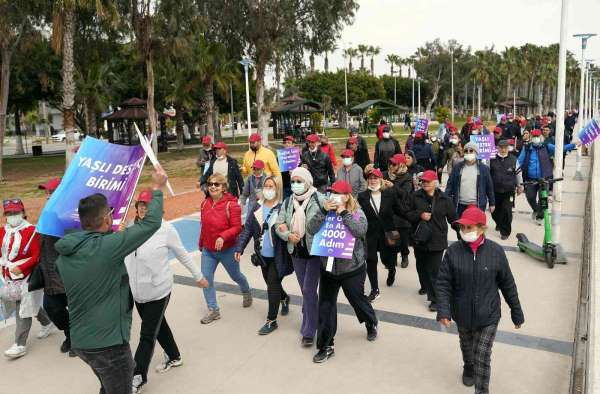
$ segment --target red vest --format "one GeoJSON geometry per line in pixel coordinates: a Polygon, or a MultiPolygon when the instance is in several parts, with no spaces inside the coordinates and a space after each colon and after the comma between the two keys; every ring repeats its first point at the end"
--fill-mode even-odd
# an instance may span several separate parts
{"type": "MultiPolygon", "coordinates": [[[[11,259],[12,262],[23,261],[18,266],[25,276],[30,275],[34,267],[38,264],[40,255],[40,235],[37,233],[34,234],[35,230],[35,226],[31,225],[20,230],[21,240],[18,253],[14,259],[11,259]],[[25,250],[28,244],[29,244],[27,250],[25,250]]],[[[0,257],[4,257],[8,259],[8,256],[2,256],[1,246],[7,233],[4,226],[0,228],[0,257]]],[[[4,266],[2,268],[2,274],[4,278],[12,279],[11,278],[8,267],[4,266]]],[[[14,235],[9,242],[8,252],[9,252],[13,249],[14,235]]]]}

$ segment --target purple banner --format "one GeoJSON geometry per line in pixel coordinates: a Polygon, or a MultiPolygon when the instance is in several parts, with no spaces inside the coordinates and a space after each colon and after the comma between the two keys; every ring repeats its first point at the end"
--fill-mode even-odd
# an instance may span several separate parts
{"type": "Polygon", "coordinates": [[[587,145],[591,144],[592,142],[600,136],[600,127],[596,121],[593,118],[588,125],[579,132],[579,138],[582,144],[587,145]]]}
{"type": "Polygon", "coordinates": [[[426,135],[428,132],[428,123],[429,123],[428,119],[419,118],[416,120],[415,129],[415,133],[420,132],[424,132],[426,135]]]}
{"type": "Polygon", "coordinates": [[[470,135],[470,142],[473,142],[477,144],[479,149],[479,153],[477,158],[480,160],[488,160],[496,156],[497,151],[496,150],[495,142],[493,133],[486,135],[470,135]]]}
{"type": "Polygon", "coordinates": [[[299,166],[300,160],[300,151],[298,147],[291,147],[289,148],[277,149],[278,162],[279,166],[281,172],[285,172],[293,170],[299,166]]]}
{"type": "Polygon", "coordinates": [[[355,242],[355,238],[343,223],[343,219],[334,212],[329,212],[320,229],[314,236],[311,249],[310,254],[314,256],[333,257],[351,259],[355,242]]]}
{"type": "Polygon", "coordinates": [[[141,145],[129,146],[112,144],[90,137],[86,137],[65,173],[59,186],[45,205],[36,228],[39,233],[61,237],[69,230],[80,228],[78,209],[79,200],[90,195],[97,193],[103,194],[108,199],[108,205],[114,208],[113,219],[113,230],[117,230],[119,224],[124,217],[136,187],[138,179],[146,157],[141,145]]]}

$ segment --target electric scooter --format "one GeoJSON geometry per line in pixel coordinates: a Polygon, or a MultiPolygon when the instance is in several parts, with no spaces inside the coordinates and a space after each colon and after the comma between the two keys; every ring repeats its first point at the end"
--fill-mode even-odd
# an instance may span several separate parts
{"type": "Polygon", "coordinates": [[[564,264],[568,261],[557,245],[553,243],[550,211],[548,201],[550,185],[556,182],[564,180],[562,177],[555,179],[542,179],[523,182],[523,186],[532,185],[539,185],[541,189],[540,192],[540,203],[544,213],[544,236],[543,245],[540,246],[528,240],[527,236],[522,233],[515,234],[518,241],[517,245],[519,250],[538,260],[546,262],[548,268],[552,269],[556,263],[560,263],[564,264]]]}

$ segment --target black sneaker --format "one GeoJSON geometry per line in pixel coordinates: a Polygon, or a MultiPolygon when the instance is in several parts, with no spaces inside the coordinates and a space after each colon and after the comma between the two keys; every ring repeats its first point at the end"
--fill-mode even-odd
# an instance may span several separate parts
{"type": "Polygon", "coordinates": [[[278,326],[277,321],[268,321],[258,330],[258,335],[267,335],[271,333],[278,328],[278,326]]]}
{"type": "Polygon", "coordinates": [[[281,315],[284,316],[288,315],[289,313],[289,307],[290,299],[289,295],[283,300],[281,300],[281,315]]]}
{"type": "Polygon", "coordinates": [[[372,290],[368,297],[368,301],[372,303],[373,302],[378,298],[380,297],[380,293],[379,290],[372,290]]]}
{"type": "Polygon", "coordinates": [[[509,237],[509,235],[501,235],[501,239],[504,240],[508,239],[509,237]]]}
{"type": "Polygon", "coordinates": [[[464,385],[468,387],[472,387],[474,384],[474,378],[473,367],[464,366],[463,368],[462,381],[464,385]]]}
{"type": "Polygon", "coordinates": [[[71,344],[69,339],[65,339],[61,345],[60,348],[60,352],[63,353],[68,353],[71,349],[71,344]]]}
{"type": "Polygon", "coordinates": [[[386,282],[386,283],[388,287],[392,286],[395,280],[395,277],[396,271],[395,267],[392,267],[392,268],[388,270],[388,276],[386,282]]]}
{"type": "Polygon", "coordinates": [[[429,306],[429,310],[432,312],[437,312],[437,306],[433,301],[429,306]]]}
{"type": "Polygon", "coordinates": [[[316,363],[323,363],[329,359],[330,358],[334,356],[334,348],[330,346],[320,349],[317,354],[313,357],[313,362],[316,363]]]}
{"type": "Polygon", "coordinates": [[[408,258],[408,256],[402,256],[401,264],[401,268],[407,268],[409,263],[408,258]]]}
{"type": "Polygon", "coordinates": [[[303,347],[312,347],[314,343],[314,338],[310,337],[303,337],[301,343],[303,347]]]}
{"type": "Polygon", "coordinates": [[[421,287],[418,291],[419,296],[420,295],[424,295],[426,294],[426,290],[422,288],[421,287]]]}
{"type": "Polygon", "coordinates": [[[367,324],[366,326],[367,332],[367,340],[372,342],[376,340],[378,334],[377,327],[376,325],[367,324]]]}

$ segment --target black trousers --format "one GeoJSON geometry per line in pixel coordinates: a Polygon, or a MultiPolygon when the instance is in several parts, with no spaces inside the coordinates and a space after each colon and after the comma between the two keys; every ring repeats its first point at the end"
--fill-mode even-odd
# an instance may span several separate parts
{"type": "Polygon", "coordinates": [[[135,368],[134,375],[141,375],[144,382],[146,382],[149,366],[154,350],[157,339],[170,360],[175,360],[180,358],[180,353],[170,328],[164,316],[165,311],[169,301],[170,295],[164,298],[154,301],[143,303],[135,303],[138,312],[142,320],[141,325],[140,340],[135,353],[135,368]]]}
{"type": "Polygon", "coordinates": [[[400,236],[401,234],[399,249],[402,257],[408,256],[410,253],[409,246],[411,234],[411,229],[409,228],[399,228],[400,236]]]}
{"type": "Polygon", "coordinates": [[[421,269],[421,273],[423,282],[423,287],[427,294],[429,300],[434,304],[435,304],[437,300],[435,292],[435,286],[437,279],[439,269],[442,259],[444,251],[425,251],[415,248],[415,254],[417,270],[421,269]]]}
{"type": "Polygon", "coordinates": [[[397,252],[395,248],[391,248],[385,244],[383,232],[381,236],[378,240],[376,244],[370,242],[367,247],[371,248],[372,245],[378,250],[374,251],[369,250],[368,254],[375,253],[376,259],[367,258],[367,272],[372,291],[373,290],[379,290],[377,270],[378,261],[376,252],[380,253],[381,260],[386,269],[391,270],[396,270],[395,266],[397,261],[397,252]]]}
{"type": "Polygon", "coordinates": [[[279,277],[274,258],[264,257],[263,258],[267,264],[267,267],[261,267],[263,277],[267,286],[268,304],[268,312],[267,319],[271,321],[276,320],[279,309],[280,301],[285,300],[288,296],[282,286],[282,278],[279,277]]]}
{"type": "Polygon", "coordinates": [[[76,355],[87,364],[91,367],[94,373],[100,381],[101,386],[99,394],[131,394],[133,377],[134,363],[129,344],[123,344],[106,348],[90,350],[73,349],[76,355]]]}
{"type": "Polygon", "coordinates": [[[366,324],[377,325],[377,318],[373,308],[364,293],[365,271],[361,269],[350,276],[340,279],[321,271],[321,275],[319,289],[319,317],[317,335],[317,349],[323,349],[334,344],[334,339],[337,329],[337,299],[340,286],[353,309],[360,323],[366,322],[366,324]]]}
{"type": "Polygon", "coordinates": [[[68,303],[66,294],[62,294],[50,295],[44,294],[43,301],[43,307],[51,321],[52,321],[57,328],[63,331],[66,338],[70,340],[69,322],[68,303]]]}
{"type": "Polygon", "coordinates": [[[543,219],[543,212],[541,206],[539,202],[540,186],[536,184],[531,185],[526,185],[525,190],[526,198],[529,204],[532,209],[536,214],[537,219],[543,219]]]}
{"type": "Polygon", "coordinates": [[[492,212],[492,217],[495,222],[497,227],[501,234],[507,236],[511,234],[511,226],[513,217],[512,212],[512,200],[511,200],[514,195],[511,191],[507,193],[495,193],[495,209],[493,213],[492,212]]]}

